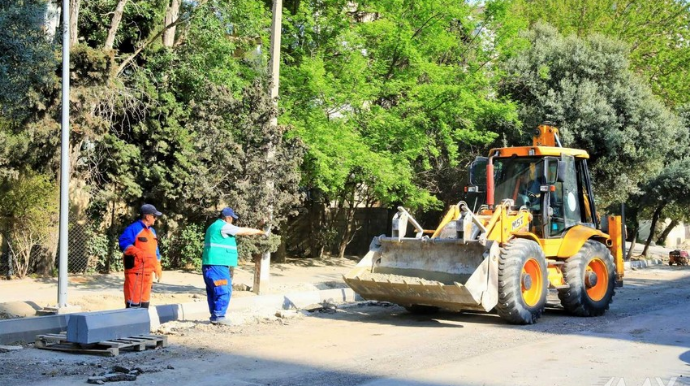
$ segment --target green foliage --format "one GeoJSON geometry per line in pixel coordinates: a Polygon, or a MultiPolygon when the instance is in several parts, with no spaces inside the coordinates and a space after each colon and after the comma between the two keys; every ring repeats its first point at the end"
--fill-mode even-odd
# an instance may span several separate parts
{"type": "MultiPolygon", "coordinates": [[[[114,47],[120,52],[127,53],[133,52],[141,41],[150,35],[160,24],[164,16],[168,0],[129,0],[125,6],[120,27],[116,35],[114,47]]],[[[82,2],[79,17],[79,27],[80,35],[85,44],[93,48],[102,48],[104,44],[111,25],[113,14],[119,0],[91,0],[82,2]]]]}
{"type": "Polygon", "coordinates": [[[622,2],[615,0],[513,0],[511,9],[515,17],[524,19],[532,25],[540,21],[549,23],[557,28],[563,35],[577,34],[580,38],[595,34],[601,34],[629,43],[631,67],[650,84],[654,92],[670,104],[681,104],[690,102],[690,46],[686,43],[690,38],[690,3],[683,0],[661,0],[657,1],[633,0],[622,2]]]}
{"type": "Polygon", "coordinates": [[[3,116],[12,118],[18,121],[22,121],[33,111],[45,109],[45,101],[42,95],[42,90],[48,89],[55,83],[56,79],[53,74],[56,61],[52,51],[52,46],[42,28],[45,21],[46,5],[45,0],[0,1],[0,98],[0,111],[3,116]]]}
{"type": "Polygon", "coordinates": [[[162,264],[165,269],[177,268],[191,269],[198,272],[201,272],[201,263],[204,241],[204,231],[201,226],[194,224],[188,224],[179,228],[161,240],[160,248],[162,256],[162,264]]]}
{"type": "Polygon", "coordinates": [[[665,206],[671,204],[682,205],[686,207],[690,204],[690,157],[670,163],[654,178],[649,181],[643,189],[645,193],[644,201],[652,205],[661,204],[665,206]]]}
{"type": "MultiPolygon", "coordinates": [[[[641,184],[660,170],[674,144],[687,136],[676,116],[662,105],[646,85],[630,72],[626,57],[627,49],[625,45],[600,36],[581,38],[574,36],[564,37],[551,27],[538,24],[527,36],[532,46],[506,63],[507,76],[500,89],[501,94],[512,98],[520,103],[520,117],[526,127],[534,127],[546,120],[554,122],[561,130],[564,146],[586,149],[591,156],[590,163],[599,200],[604,206],[623,200],[641,184]]],[[[528,143],[526,138],[514,138],[514,143],[528,143]]]]}
{"type": "MultiPolygon", "coordinates": [[[[326,201],[347,201],[355,190],[362,203],[401,204],[414,208],[436,207],[440,203],[435,194],[444,194],[451,190],[442,179],[443,172],[456,167],[470,158],[468,151],[487,145],[496,138],[492,125],[517,124],[513,104],[492,97],[488,67],[492,53],[483,47],[490,39],[470,6],[436,1],[379,1],[354,4],[336,0],[316,3],[304,2],[287,14],[283,39],[287,65],[281,72],[281,120],[296,127],[296,134],[304,140],[309,149],[303,169],[305,186],[322,192],[326,201]]],[[[492,20],[482,20],[489,26],[492,20]]],[[[498,10],[489,17],[500,14],[498,10]]]]}
{"type": "Polygon", "coordinates": [[[0,181],[0,217],[6,225],[7,240],[13,262],[15,274],[20,277],[25,276],[33,265],[37,264],[37,259],[42,259],[46,256],[37,256],[34,248],[44,245],[51,233],[56,231],[57,210],[58,206],[57,184],[44,175],[37,174],[31,171],[26,171],[20,174],[17,179],[7,178],[0,181]]]}
{"type": "Polygon", "coordinates": [[[23,171],[17,179],[5,179],[0,182],[0,192],[3,198],[0,202],[0,216],[15,219],[18,221],[34,221],[38,222],[43,221],[39,218],[48,218],[57,213],[56,202],[56,190],[57,184],[46,176],[37,174],[31,171],[23,171]]]}
{"type": "MultiPolygon", "coordinates": [[[[87,267],[87,273],[105,272],[106,260],[108,259],[109,245],[109,241],[107,235],[100,233],[91,227],[86,233],[88,238],[86,251],[89,257],[90,264],[87,267]]],[[[115,259],[115,267],[110,266],[110,270],[117,272],[123,269],[123,263],[122,259],[115,259]]],[[[69,248],[72,250],[75,248],[69,248]]]]}

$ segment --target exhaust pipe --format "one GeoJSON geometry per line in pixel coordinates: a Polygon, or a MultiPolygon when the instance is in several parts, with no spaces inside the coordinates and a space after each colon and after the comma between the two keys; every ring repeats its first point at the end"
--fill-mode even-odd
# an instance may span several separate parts
{"type": "Polygon", "coordinates": [[[486,168],[486,184],[487,204],[491,210],[494,206],[494,174],[493,157],[489,157],[489,159],[486,168]]]}

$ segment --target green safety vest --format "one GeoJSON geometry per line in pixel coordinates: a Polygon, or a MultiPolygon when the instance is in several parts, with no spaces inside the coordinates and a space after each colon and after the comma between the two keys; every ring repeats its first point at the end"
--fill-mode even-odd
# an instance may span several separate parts
{"type": "Polygon", "coordinates": [[[237,266],[238,257],[236,239],[233,235],[224,237],[220,230],[228,223],[221,219],[217,219],[214,223],[209,226],[206,232],[202,260],[202,265],[214,265],[229,266],[233,267],[237,266]]]}

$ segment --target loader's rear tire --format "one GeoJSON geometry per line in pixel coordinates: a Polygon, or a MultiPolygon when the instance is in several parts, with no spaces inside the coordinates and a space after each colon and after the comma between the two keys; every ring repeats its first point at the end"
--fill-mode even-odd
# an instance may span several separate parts
{"type": "Polygon", "coordinates": [[[404,307],[407,311],[413,314],[420,315],[427,315],[434,314],[439,312],[439,307],[432,306],[418,305],[411,305],[411,306],[404,307]]]}
{"type": "Polygon", "coordinates": [[[546,303],[548,284],[548,274],[546,262],[542,249],[535,241],[524,239],[514,239],[507,243],[501,250],[499,258],[498,285],[499,300],[496,309],[500,317],[512,324],[532,324],[543,314],[546,303]]]}
{"type": "Polygon", "coordinates": [[[605,245],[593,240],[588,240],[577,254],[567,259],[563,267],[564,278],[569,287],[564,289],[559,289],[558,294],[565,311],[573,315],[586,317],[603,315],[609,306],[615,293],[615,268],[612,255],[605,245]]]}

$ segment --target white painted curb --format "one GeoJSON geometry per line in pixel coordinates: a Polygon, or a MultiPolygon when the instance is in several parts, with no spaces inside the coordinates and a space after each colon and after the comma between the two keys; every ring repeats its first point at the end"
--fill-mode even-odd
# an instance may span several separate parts
{"type": "Polygon", "coordinates": [[[624,269],[627,270],[646,268],[651,266],[654,265],[659,265],[664,263],[661,259],[647,259],[645,260],[630,261],[624,262],[624,269]]]}

